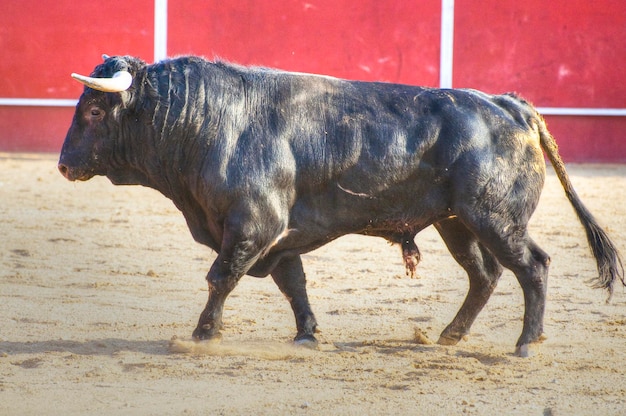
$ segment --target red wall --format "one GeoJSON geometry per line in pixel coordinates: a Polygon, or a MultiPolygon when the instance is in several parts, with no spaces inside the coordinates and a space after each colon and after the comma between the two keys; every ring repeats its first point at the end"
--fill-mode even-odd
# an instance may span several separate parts
{"type": "Polygon", "coordinates": [[[104,2],[91,2],[68,0],[43,1],[39,0],[21,0],[17,1],[3,1],[0,7],[0,47],[3,57],[0,61],[0,71],[1,76],[0,97],[29,98],[76,98],[83,89],[68,76],[72,72],[90,72],[103,53],[115,54],[119,50],[152,58],[153,17],[154,9],[152,0],[127,1],[121,0],[108,0],[104,2]]]}
{"type": "MultiPolygon", "coordinates": [[[[0,7],[0,48],[2,55],[0,62],[0,98],[23,98],[78,99],[83,87],[69,77],[70,72],[90,73],[100,60],[103,53],[114,54],[119,53],[139,55],[151,60],[153,52],[154,4],[153,0],[108,0],[104,2],[89,2],[70,0],[43,1],[39,0],[21,0],[17,1],[3,1],[0,7]]],[[[28,107],[14,107],[0,106],[0,151],[59,151],[74,112],[74,108],[28,107]]]]}
{"type": "Polygon", "coordinates": [[[542,107],[626,107],[625,89],[623,85],[626,66],[626,2],[622,0],[589,1],[585,0],[527,0],[516,2],[505,2],[501,0],[456,0],[455,68],[454,87],[469,87],[482,89],[488,92],[519,91],[542,107]]]}
{"type": "MultiPolygon", "coordinates": [[[[456,0],[455,15],[454,86],[476,88],[492,93],[516,91],[538,106],[545,107],[626,108],[626,0],[553,0],[548,2],[544,0],[507,1],[497,0],[456,0]]],[[[626,117],[546,116],[548,126],[559,143],[562,156],[568,161],[611,162],[626,162],[626,117]]]]}
{"type": "MultiPolygon", "coordinates": [[[[430,86],[438,86],[441,0],[395,1],[364,0],[359,2],[344,0],[318,0],[306,2],[292,0],[244,1],[214,1],[170,0],[168,10],[168,52],[170,56],[190,53],[222,58],[240,63],[327,74],[345,78],[408,83],[430,86]]],[[[551,0],[507,0],[455,0],[454,86],[475,88],[494,93],[516,91],[540,107],[591,107],[626,108],[626,88],[622,72],[626,66],[626,3],[622,0],[551,0]]],[[[0,45],[3,55],[0,65],[0,98],[78,98],[82,88],[68,77],[70,72],[89,73],[99,61],[101,53],[137,55],[149,62],[153,60],[154,0],[113,0],[95,3],[57,0],[42,8],[42,1],[24,0],[17,2],[5,2],[0,7],[0,45]]],[[[626,117],[548,116],[547,121],[567,161],[626,162],[626,117]]],[[[73,113],[73,108],[0,107],[0,150],[31,150],[58,151],[73,113]]]]}
{"type": "Polygon", "coordinates": [[[193,0],[181,0],[170,3],[168,50],[170,54],[202,54],[212,58],[215,56],[241,63],[267,66],[302,72],[319,73],[353,79],[413,83],[437,87],[438,81],[441,0],[423,0],[418,2],[398,1],[383,1],[323,0],[306,2],[282,0],[260,2],[256,1],[241,1],[225,7],[220,0],[205,1],[200,8],[193,0]]]}

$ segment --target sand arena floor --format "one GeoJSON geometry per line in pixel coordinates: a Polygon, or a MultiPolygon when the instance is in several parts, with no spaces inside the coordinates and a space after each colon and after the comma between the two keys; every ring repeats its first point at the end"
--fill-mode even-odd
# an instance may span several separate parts
{"type": "MultiPolygon", "coordinates": [[[[605,304],[606,294],[585,284],[596,272],[582,230],[551,169],[530,229],[536,241],[552,256],[545,327],[547,340],[534,349],[534,358],[522,359],[511,355],[522,325],[523,301],[521,289],[511,272],[505,272],[492,299],[475,323],[470,337],[453,348],[415,342],[417,332],[434,341],[459,308],[467,289],[467,278],[448,253],[434,229],[427,229],[416,238],[424,258],[418,267],[419,279],[406,278],[399,250],[380,239],[350,235],[304,256],[311,302],[321,327],[319,352],[290,347],[296,327],[288,304],[270,279],[244,278],[226,303],[224,339],[220,346],[197,346],[188,340],[208,296],[204,279],[215,253],[193,241],[182,217],[171,202],[152,190],[139,187],[115,187],[102,177],[83,183],[69,183],[56,171],[56,155],[0,154],[0,414],[42,415],[124,414],[129,415],[197,414],[346,415],[393,414],[626,415],[626,291],[618,286],[611,304],[605,304]]],[[[579,195],[606,228],[622,252],[626,254],[626,166],[571,165],[568,169],[579,195]]]]}

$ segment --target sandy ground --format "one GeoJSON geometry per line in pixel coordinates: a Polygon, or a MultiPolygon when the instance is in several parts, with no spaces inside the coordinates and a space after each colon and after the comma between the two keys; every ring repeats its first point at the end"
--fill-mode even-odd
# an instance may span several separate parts
{"type": "MultiPolygon", "coordinates": [[[[421,279],[406,278],[399,250],[380,239],[355,236],[346,237],[304,256],[311,301],[321,328],[319,352],[292,348],[289,343],[296,329],[289,306],[271,280],[245,277],[226,303],[224,340],[220,346],[198,347],[188,340],[208,296],[204,279],[215,253],[193,242],[182,217],[170,201],[154,191],[139,187],[115,187],[102,177],[83,183],[68,183],[56,170],[56,155],[0,155],[0,414],[43,415],[126,414],[133,415],[194,414],[362,415],[382,414],[626,415],[626,292],[619,286],[611,303],[605,304],[606,294],[584,284],[595,272],[581,229],[552,171],[530,228],[536,240],[552,257],[545,342],[534,349],[535,355],[527,360],[511,355],[520,330],[524,299],[513,275],[506,272],[489,304],[480,315],[469,338],[453,348],[415,343],[416,330],[434,340],[455,314],[467,290],[467,279],[431,228],[416,238],[424,258],[418,269],[421,279]]],[[[569,171],[579,194],[611,234],[618,247],[626,254],[626,166],[569,166],[569,171]]]]}

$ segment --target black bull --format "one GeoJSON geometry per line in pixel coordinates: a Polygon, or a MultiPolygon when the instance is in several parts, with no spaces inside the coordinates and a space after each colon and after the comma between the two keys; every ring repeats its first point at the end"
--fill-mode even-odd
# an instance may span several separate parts
{"type": "Polygon", "coordinates": [[[82,94],[60,155],[59,169],[68,180],[87,180],[96,175],[105,175],[115,184],[139,184],[159,190],[182,211],[194,239],[219,253],[207,276],[210,297],[192,336],[200,340],[220,338],[224,301],[243,275],[271,276],[292,305],[297,327],[296,343],[315,345],[316,320],[309,305],[301,255],[348,233],[377,236],[400,245],[407,267],[412,273],[420,257],[413,237],[424,228],[434,224],[452,254],[469,275],[470,289],[457,315],[440,335],[439,344],[455,344],[465,335],[494,290],[504,267],[514,272],[524,292],[525,308],[522,333],[517,343],[517,354],[527,355],[529,345],[542,337],[549,257],[531,238],[526,227],[539,199],[546,174],[542,148],[550,160],[586,232],[599,272],[594,284],[612,291],[616,277],[624,283],[622,264],[617,250],[575,193],[543,119],[530,104],[512,94],[495,96],[472,90],[443,90],[391,84],[348,81],[327,77],[237,66],[188,56],[149,65],[133,57],[105,57],[104,63],[96,67],[82,94]],[[97,84],[126,76],[128,83],[120,88],[97,84]]]}

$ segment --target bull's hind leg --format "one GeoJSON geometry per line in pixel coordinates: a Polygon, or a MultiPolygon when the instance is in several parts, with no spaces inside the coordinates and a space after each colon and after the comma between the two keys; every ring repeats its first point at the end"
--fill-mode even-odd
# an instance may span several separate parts
{"type": "Polygon", "coordinates": [[[468,333],[476,317],[486,304],[496,286],[503,269],[497,260],[478,240],[475,235],[456,218],[450,218],[434,224],[454,258],[467,272],[469,279],[469,291],[460,309],[454,319],[444,330],[440,336],[438,343],[444,345],[455,345],[468,333]]]}
{"type": "MultiPolygon", "coordinates": [[[[520,356],[525,357],[529,355],[529,344],[539,341],[543,338],[543,325],[546,301],[547,289],[548,272],[550,261],[549,255],[545,252],[529,237],[527,237],[527,244],[522,268],[511,265],[511,269],[515,274],[523,290],[525,303],[525,308],[523,330],[521,335],[516,344],[516,354],[520,356]]],[[[515,264],[520,263],[516,260],[515,264]]]]}
{"type": "Polygon", "coordinates": [[[528,357],[530,344],[541,340],[543,333],[543,323],[546,299],[548,272],[550,258],[528,235],[525,224],[517,224],[512,220],[508,223],[495,220],[493,215],[486,219],[471,221],[475,225],[481,225],[471,228],[482,244],[484,244],[503,266],[509,269],[516,275],[524,294],[525,306],[523,328],[522,333],[516,344],[516,354],[528,357]]]}
{"type": "Polygon", "coordinates": [[[317,347],[317,341],[314,335],[317,325],[316,320],[310,306],[306,289],[306,280],[300,256],[286,257],[281,260],[271,273],[273,279],[281,291],[289,301],[295,316],[297,330],[297,334],[294,340],[296,344],[311,348],[317,347]]]}

